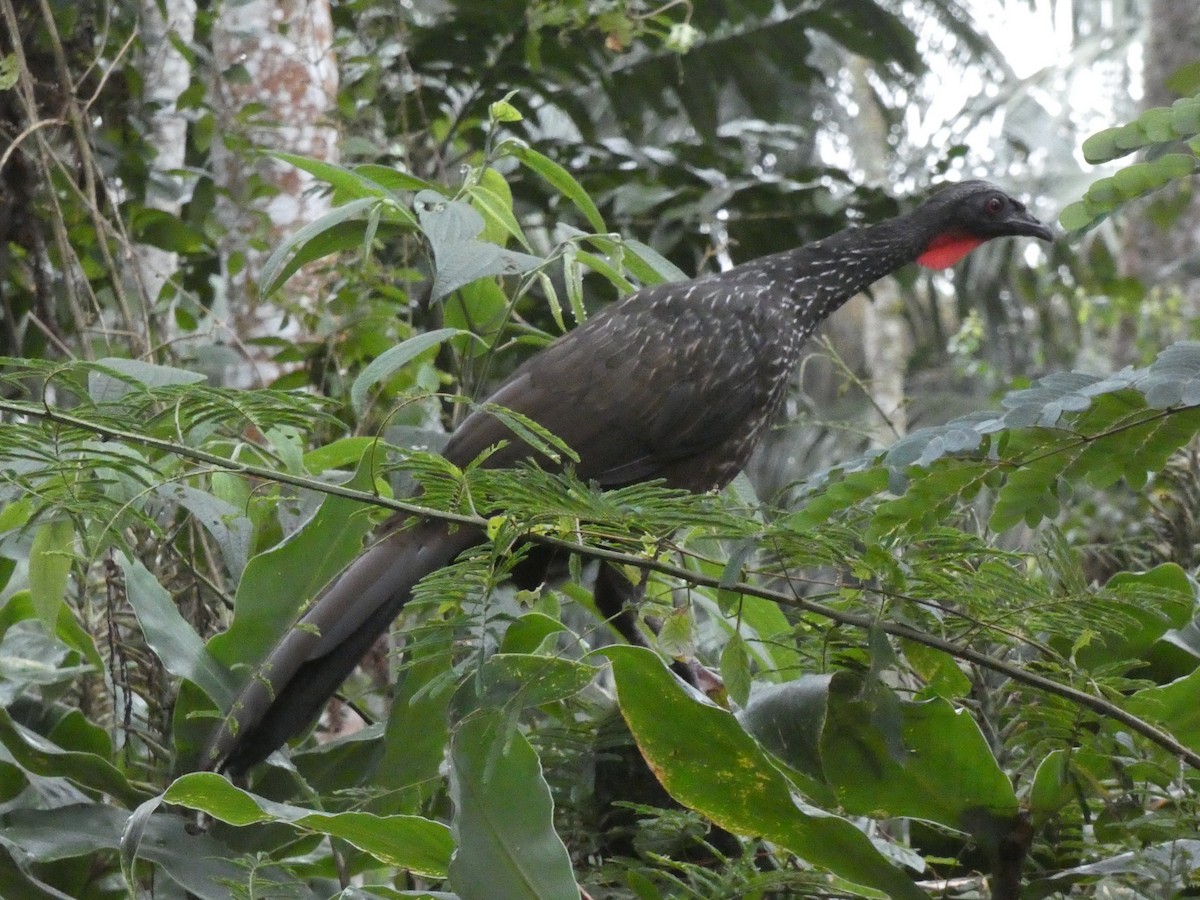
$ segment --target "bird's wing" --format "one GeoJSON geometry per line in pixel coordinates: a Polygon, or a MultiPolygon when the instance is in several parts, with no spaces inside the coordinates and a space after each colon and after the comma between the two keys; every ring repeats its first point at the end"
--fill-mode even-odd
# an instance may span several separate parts
{"type": "MultiPolygon", "coordinates": [[[[665,476],[670,466],[720,446],[744,427],[746,420],[765,405],[772,387],[761,358],[759,327],[751,309],[719,328],[705,318],[724,297],[721,283],[701,281],[702,294],[684,299],[669,292],[643,291],[560,339],[527,362],[489,398],[488,403],[526,415],[568,444],[580,456],[575,468],[578,475],[608,488],[665,476]]],[[[464,419],[443,452],[454,464],[463,465],[502,440],[510,443],[488,460],[488,465],[503,467],[534,456],[533,451],[485,408],[464,419]]]]}

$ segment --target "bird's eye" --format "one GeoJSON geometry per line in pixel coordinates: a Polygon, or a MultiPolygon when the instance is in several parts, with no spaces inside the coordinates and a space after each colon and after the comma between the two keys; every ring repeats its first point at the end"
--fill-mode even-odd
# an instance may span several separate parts
{"type": "Polygon", "coordinates": [[[986,203],[986,209],[989,214],[998,214],[1003,208],[1004,204],[1002,199],[998,196],[991,196],[986,203]]]}

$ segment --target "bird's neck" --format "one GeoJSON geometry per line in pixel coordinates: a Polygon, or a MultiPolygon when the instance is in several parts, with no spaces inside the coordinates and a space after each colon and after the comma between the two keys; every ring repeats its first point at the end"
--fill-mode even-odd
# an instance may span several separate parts
{"type": "Polygon", "coordinates": [[[821,322],[850,298],[886,275],[915,260],[931,239],[904,216],[864,228],[848,229],[800,248],[760,259],[754,263],[766,278],[784,290],[775,296],[786,297],[786,304],[795,317],[801,336],[805,337],[821,322]]]}

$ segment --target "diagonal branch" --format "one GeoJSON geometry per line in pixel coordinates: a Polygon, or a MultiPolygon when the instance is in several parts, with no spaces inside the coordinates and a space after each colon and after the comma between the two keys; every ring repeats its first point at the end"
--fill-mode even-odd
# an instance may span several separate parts
{"type": "MultiPolygon", "coordinates": [[[[739,581],[731,582],[655,558],[538,533],[527,533],[526,541],[594,559],[663,574],[691,585],[761,598],[808,613],[841,625],[867,631],[874,629],[945,652],[949,655],[1000,674],[1029,687],[1070,701],[1120,723],[1200,772],[1200,755],[1165,731],[1108,700],[1028,670],[1022,667],[901,623],[882,621],[867,615],[843,611],[796,594],[739,581]]],[[[401,500],[395,500],[243,462],[239,462],[169,441],[91,422],[44,405],[0,400],[0,411],[80,429],[105,438],[144,446],[227,471],[330,495],[342,497],[400,512],[487,530],[488,522],[484,517],[452,513],[401,500]]]]}

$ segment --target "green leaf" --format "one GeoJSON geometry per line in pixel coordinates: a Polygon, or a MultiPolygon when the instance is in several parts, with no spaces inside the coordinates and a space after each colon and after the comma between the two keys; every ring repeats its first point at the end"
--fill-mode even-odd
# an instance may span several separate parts
{"type": "Polygon", "coordinates": [[[132,807],[146,799],[146,794],[132,786],[123,774],[109,762],[92,753],[63,750],[44,738],[14,722],[7,709],[0,709],[0,742],[8,751],[16,764],[24,770],[39,776],[65,778],[86,790],[103,792],[132,807]]]}
{"type": "Polygon", "coordinates": [[[756,687],[746,708],[738,714],[738,720],[760,745],[793,770],[791,780],[796,781],[795,775],[804,776],[800,786],[804,794],[824,806],[836,804],[836,798],[828,787],[821,760],[820,739],[826,717],[830,686],[833,679],[851,677],[842,673],[833,675],[805,674],[782,684],[756,687]]]}
{"type": "Polygon", "coordinates": [[[446,199],[436,192],[424,191],[417,195],[414,201],[421,227],[433,251],[436,271],[430,297],[437,301],[455,290],[480,278],[498,275],[514,275],[535,269],[544,263],[543,258],[506,249],[477,239],[485,228],[485,220],[470,204],[446,199]]]}
{"type": "Polygon", "coordinates": [[[0,56],[0,91],[7,91],[12,89],[17,83],[20,69],[18,58],[14,53],[8,53],[0,56]]]}
{"type": "Polygon", "coordinates": [[[517,619],[506,629],[500,649],[500,653],[511,654],[519,653],[530,654],[539,653],[549,638],[563,633],[567,629],[560,620],[540,612],[530,612],[517,619]]]}
{"type": "Polygon", "coordinates": [[[289,163],[313,176],[318,180],[332,186],[338,193],[343,201],[365,199],[391,199],[392,190],[375,180],[361,168],[354,170],[329,162],[284,151],[269,151],[268,155],[281,161],[289,163]]]}
{"type": "Polygon", "coordinates": [[[364,436],[353,436],[339,439],[308,452],[304,456],[304,466],[306,471],[317,474],[333,469],[355,468],[367,453],[374,449],[381,454],[385,449],[378,437],[364,436]]]}
{"type": "Polygon", "coordinates": [[[60,519],[43,524],[36,530],[29,556],[29,589],[34,609],[48,631],[52,633],[56,626],[61,608],[65,603],[68,579],[75,556],[75,532],[70,520],[60,519]]]}
{"type": "Polygon", "coordinates": [[[1067,205],[1059,215],[1059,223],[1065,230],[1074,232],[1083,230],[1097,222],[1098,217],[1089,204],[1084,201],[1078,201],[1067,205]]]}
{"type": "Polygon", "coordinates": [[[492,102],[489,107],[489,116],[494,122],[501,123],[509,123],[522,121],[524,117],[517,108],[505,100],[492,102]]]}
{"type": "Polygon", "coordinates": [[[462,900],[573,898],[579,895],[567,849],[553,828],[553,803],[536,753],[521,733],[507,728],[505,715],[492,711],[479,711],[461,722],[454,730],[450,750],[450,795],[455,808],[451,827],[458,846],[450,865],[450,885],[462,900]]]}
{"type": "Polygon", "coordinates": [[[654,274],[653,279],[645,279],[642,273],[638,276],[646,283],[685,281],[690,277],[673,263],[648,245],[635,239],[624,239],[623,245],[629,255],[650,268],[654,274]]]}
{"type": "Polygon", "coordinates": [[[540,176],[569,200],[582,212],[592,228],[598,233],[604,233],[608,230],[598,209],[588,194],[575,178],[562,166],[535,150],[520,142],[510,140],[502,143],[496,150],[497,157],[508,155],[515,157],[525,166],[540,176]]]}
{"type": "Polygon", "coordinates": [[[436,191],[441,189],[438,185],[402,171],[386,166],[374,164],[365,164],[354,167],[353,172],[357,175],[392,192],[430,190],[436,191]]]}
{"type": "MultiPolygon", "coordinates": [[[[233,621],[227,630],[208,641],[207,651],[220,663],[231,669],[258,664],[324,584],[362,551],[362,541],[371,528],[368,505],[349,498],[326,496],[316,514],[286,540],[250,560],[239,583],[233,621]]],[[[181,696],[174,718],[176,750],[183,759],[198,751],[214,725],[210,719],[191,721],[191,714],[198,711],[181,696]]],[[[363,492],[375,487],[370,461],[366,457],[346,486],[363,492]]]]}
{"type": "Polygon", "coordinates": [[[1164,86],[1174,93],[1180,95],[1187,95],[1196,94],[1200,89],[1200,61],[1196,61],[1184,65],[1170,73],[1164,80],[1164,86]]]}
{"type": "Polygon", "coordinates": [[[721,653],[720,660],[720,671],[730,698],[739,706],[743,706],[748,702],[751,685],[751,676],[748,656],[744,641],[735,633],[727,642],[721,653]]]}
{"type": "Polygon", "coordinates": [[[506,241],[506,236],[514,237],[526,250],[533,251],[512,210],[512,195],[507,183],[499,173],[490,168],[483,171],[479,183],[468,187],[467,191],[475,208],[484,215],[486,223],[483,236],[486,241],[500,245],[506,241]]]}
{"type": "Polygon", "coordinates": [[[211,657],[199,636],[179,612],[172,597],[139,561],[129,559],[122,553],[117,553],[116,562],[124,571],[128,598],[148,644],[170,674],[189,679],[200,687],[218,706],[225,707],[232,701],[237,685],[231,673],[211,657]]]}
{"type": "Polygon", "coordinates": [[[794,803],[790,782],[730,713],[689,695],[652,652],[632,646],[615,646],[601,652],[612,660],[620,708],[646,761],[672,797],[732,832],[769,840],[852,883],[875,889],[900,900],[928,898],[904,873],[890,864],[859,829],[843,818],[826,814],[810,816],[794,803]]]}
{"type": "Polygon", "coordinates": [[[203,374],[133,359],[105,358],[96,361],[95,368],[88,373],[88,394],[95,404],[118,403],[132,390],[138,387],[154,388],[162,386],[196,384],[206,380],[203,374]]]}
{"type": "MultiPolygon", "coordinates": [[[[7,627],[0,639],[0,705],[9,705],[17,698],[36,689],[59,685],[66,686],[89,671],[89,667],[65,665],[69,652],[69,647],[47,632],[43,623],[28,617],[7,627]]],[[[9,611],[11,602],[2,609],[6,615],[9,611]]],[[[62,610],[69,615],[65,605],[62,610]]]]}
{"type": "Polygon", "coordinates": [[[252,524],[244,511],[207,492],[186,484],[176,483],[158,485],[155,492],[159,497],[178,504],[188,511],[198,523],[206,529],[216,543],[229,574],[234,578],[239,578],[245,566],[251,550],[252,524]]]}
{"type": "Polygon", "coordinates": [[[183,255],[199,254],[210,250],[211,246],[205,235],[189,225],[177,216],[163,210],[150,207],[139,207],[131,219],[131,229],[134,240],[166,251],[183,255]]]}
{"type": "Polygon", "coordinates": [[[1078,790],[1071,777],[1070,770],[1071,754],[1062,748],[1050,752],[1037,767],[1030,790],[1029,807],[1034,825],[1039,827],[1055,817],[1060,810],[1078,797],[1078,790]]]}
{"type": "Polygon", "coordinates": [[[883,818],[900,817],[923,819],[971,833],[988,848],[993,850],[1015,825],[1019,805],[1011,784],[972,717],[940,698],[922,702],[897,702],[887,689],[874,684],[864,697],[844,689],[832,691],[820,745],[824,770],[842,805],[851,813],[883,818]],[[899,733],[893,737],[881,723],[877,712],[893,708],[899,713],[899,733]]]}
{"type": "Polygon", "coordinates": [[[1092,165],[1097,165],[1125,155],[1126,151],[1118,149],[1116,142],[1116,136],[1121,129],[1114,127],[1105,129],[1088,137],[1082,144],[1082,150],[1085,160],[1092,165]]]}
{"type": "Polygon", "coordinates": [[[448,707],[456,686],[455,680],[449,677],[452,660],[451,647],[452,633],[450,629],[441,629],[423,640],[415,640],[400,683],[390,709],[384,735],[384,752],[373,782],[393,793],[405,789],[405,796],[397,798],[397,810],[412,811],[421,808],[421,801],[441,791],[442,778],[440,773],[449,740],[448,707]]]}
{"type": "Polygon", "coordinates": [[[422,333],[406,340],[375,358],[358,376],[351,387],[350,396],[352,407],[361,418],[366,409],[368,391],[375,385],[389,378],[419,355],[458,335],[470,335],[460,329],[444,328],[422,333]]]}
{"type": "Polygon", "coordinates": [[[1200,753],[1200,668],[1190,674],[1165,685],[1149,687],[1136,692],[1125,702],[1129,712],[1165,726],[1178,740],[1200,753]]]}
{"type": "Polygon", "coordinates": [[[1136,665],[1169,630],[1184,626],[1192,619],[1195,604],[1193,587],[1187,573],[1175,563],[1164,563],[1145,572],[1118,572],[1106,583],[1098,598],[1105,603],[1106,613],[1113,618],[1113,626],[1105,630],[1101,639],[1093,640],[1074,653],[1074,661],[1082,669],[1089,671],[1113,665],[1127,667],[1136,665]]]}
{"type": "Polygon", "coordinates": [[[223,777],[212,773],[194,773],[177,779],[163,794],[162,801],[201,811],[232,825],[245,825],[267,822],[289,825],[298,831],[326,835],[346,841],[385,864],[406,870],[423,877],[445,878],[454,846],[449,829],[440,823],[418,816],[379,816],[364,812],[324,813],[270,800],[237,788],[223,777]]]}
{"type": "MultiPolygon", "coordinates": [[[[64,861],[79,860],[87,871],[114,855],[128,823],[128,814],[118,808],[99,804],[73,803],[49,809],[17,809],[7,814],[1,840],[38,863],[37,871],[49,871],[61,877],[72,869],[64,861]]],[[[161,877],[155,891],[165,896],[178,896],[184,893],[199,900],[229,900],[230,885],[245,882],[247,871],[233,861],[237,853],[207,834],[194,833],[193,824],[177,816],[159,816],[144,829],[142,857],[160,867],[161,877]]],[[[282,870],[265,866],[256,873],[264,881],[278,882],[285,877],[282,870]]],[[[14,886],[4,881],[6,899],[23,896],[9,891],[14,886]]],[[[133,880],[134,885],[143,885],[145,881],[133,880]]],[[[73,892],[72,897],[88,896],[73,892]]]]}
{"type": "MultiPolygon", "coordinates": [[[[98,671],[104,671],[105,665],[93,639],[79,624],[69,604],[63,603],[60,608],[55,628],[52,633],[64,646],[77,652],[98,671]]],[[[0,608],[0,634],[6,634],[9,629],[18,622],[36,619],[37,613],[29,591],[19,591],[8,598],[0,608]]],[[[40,634],[47,636],[43,625],[39,621],[36,626],[40,634]]],[[[49,656],[39,660],[43,663],[48,663],[49,656]]]]}
{"type": "Polygon", "coordinates": [[[574,696],[591,684],[598,670],[594,665],[554,656],[539,656],[523,654],[497,653],[487,659],[480,668],[477,677],[463,685],[459,692],[463,708],[474,708],[481,700],[491,707],[527,708],[553,703],[574,696]]]}
{"type": "Polygon", "coordinates": [[[929,694],[949,700],[967,697],[972,689],[972,682],[960,668],[955,658],[944,651],[907,640],[904,644],[904,657],[917,674],[925,681],[927,686],[922,693],[929,694]]]}
{"type": "Polygon", "coordinates": [[[259,279],[261,297],[267,297],[282,285],[301,265],[334,252],[359,246],[367,229],[367,223],[358,221],[377,208],[389,220],[408,225],[417,224],[409,211],[390,200],[384,201],[374,196],[366,196],[337,207],[297,231],[274,250],[263,266],[259,279]]]}

